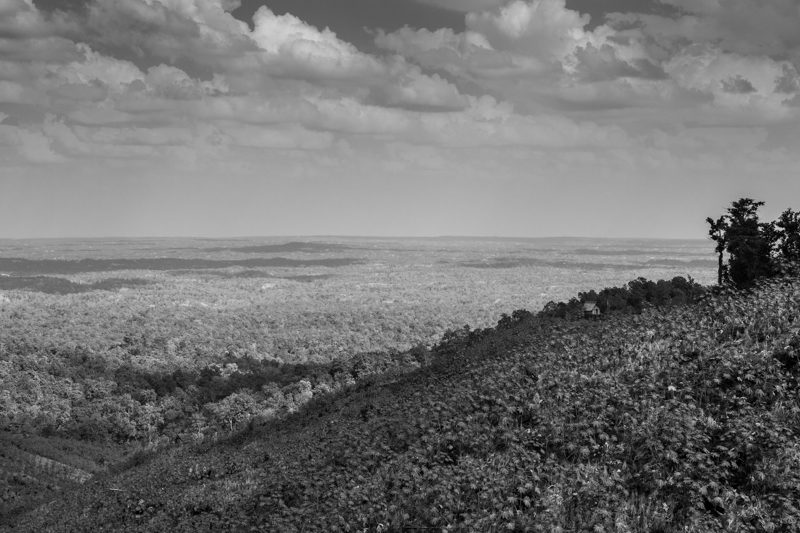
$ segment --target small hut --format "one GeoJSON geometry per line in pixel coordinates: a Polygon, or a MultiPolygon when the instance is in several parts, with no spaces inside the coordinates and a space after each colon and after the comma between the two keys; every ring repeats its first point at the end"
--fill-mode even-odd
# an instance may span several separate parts
{"type": "Polygon", "coordinates": [[[596,302],[585,302],[583,305],[584,318],[591,318],[596,320],[600,317],[601,313],[600,309],[596,302]]]}

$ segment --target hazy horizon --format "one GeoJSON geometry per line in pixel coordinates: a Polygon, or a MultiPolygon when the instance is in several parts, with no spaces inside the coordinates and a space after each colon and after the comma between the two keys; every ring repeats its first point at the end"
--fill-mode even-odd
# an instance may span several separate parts
{"type": "Polygon", "coordinates": [[[499,235],[347,235],[325,234],[300,234],[296,235],[221,235],[217,236],[205,235],[101,235],[89,236],[83,235],[56,237],[52,236],[32,237],[0,237],[0,241],[72,241],[92,240],[96,241],[111,240],[178,240],[182,239],[219,241],[232,240],[256,240],[265,239],[276,240],[299,239],[334,239],[409,240],[413,239],[428,240],[500,240],[545,241],[549,240],[574,241],[665,241],[692,242],[711,241],[706,238],[683,238],[632,236],[604,236],[558,235],[545,236],[499,235]]]}

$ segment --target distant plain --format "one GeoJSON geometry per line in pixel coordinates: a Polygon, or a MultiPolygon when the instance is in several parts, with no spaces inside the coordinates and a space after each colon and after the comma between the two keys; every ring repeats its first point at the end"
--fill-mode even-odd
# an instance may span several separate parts
{"type": "Polygon", "coordinates": [[[133,332],[155,340],[154,346],[186,344],[204,347],[189,354],[174,350],[152,350],[141,363],[166,369],[206,364],[225,351],[290,362],[329,361],[345,354],[405,348],[434,342],[445,330],[469,325],[474,328],[494,325],[502,314],[523,308],[536,312],[549,301],[567,300],[581,291],[621,285],[635,278],[662,279],[688,275],[704,285],[714,281],[716,264],[711,243],[701,240],[454,238],[286,237],[282,238],[184,239],[0,240],[0,326],[6,336],[30,340],[37,345],[73,344],[103,351],[133,332]]]}

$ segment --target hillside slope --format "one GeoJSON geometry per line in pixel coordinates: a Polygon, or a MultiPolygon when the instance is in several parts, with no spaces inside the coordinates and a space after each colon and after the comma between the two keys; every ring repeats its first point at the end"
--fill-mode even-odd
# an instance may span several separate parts
{"type": "Polygon", "coordinates": [[[404,376],[362,381],[351,390],[311,404],[287,420],[262,426],[213,445],[175,448],[158,453],[124,472],[92,480],[79,490],[21,519],[18,531],[392,531],[411,530],[506,531],[799,531],[800,519],[800,402],[797,383],[800,354],[800,280],[787,278],[766,283],[749,292],[712,295],[699,304],[594,322],[541,320],[522,313],[493,330],[478,331],[453,340],[433,366],[404,376]]]}

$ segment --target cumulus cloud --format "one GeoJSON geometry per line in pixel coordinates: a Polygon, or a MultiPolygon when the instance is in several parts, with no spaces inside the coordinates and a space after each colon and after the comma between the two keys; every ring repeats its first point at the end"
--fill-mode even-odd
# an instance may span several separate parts
{"type": "Polygon", "coordinates": [[[4,124],[0,123],[0,160],[4,159],[1,155],[8,150],[3,150],[3,147],[9,147],[14,150],[16,156],[27,162],[39,164],[44,163],[57,163],[65,159],[53,149],[51,140],[44,134],[40,131],[30,128],[22,128],[18,126],[4,124]]]}
{"type": "Polygon", "coordinates": [[[534,0],[530,2],[517,0],[497,10],[471,13],[466,16],[467,28],[483,36],[493,48],[538,58],[544,61],[558,61],[573,52],[575,48],[592,40],[592,34],[583,30],[589,22],[589,16],[566,8],[565,0],[534,0]]]}
{"type": "MultiPolygon", "coordinates": [[[[602,162],[634,168],[645,159],[655,164],[679,153],[702,160],[703,150],[723,150],[703,136],[672,125],[691,120],[726,126],[749,120],[778,121],[796,116],[800,83],[791,36],[779,30],[775,42],[754,35],[747,46],[726,41],[727,15],[717,9],[671,3],[684,11],[678,18],[615,14],[605,24],[591,25],[589,17],[568,8],[564,0],[462,1],[426,0],[429,4],[465,12],[465,31],[405,27],[392,32],[375,31],[380,53],[366,53],[327,28],[316,27],[295,16],[260,7],[249,26],[230,15],[240,2],[224,0],[90,0],[85,10],[43,13],[29,0],[0,0],[0,104],[6,104],[0,125],[0,159],[4,163],[48,164],[101,159],[126,168],[135,164],[164,170],[174,164],[219,169],[236,160],[238,168],[257,173],[270,161],[281,161],[283,171],[303,175],[345,165],[355,173],[385,169],[393,175],[420,169],[437,173],[455,167],[470,175],[523,175],[532,165],[556,175],[563,169],[596,167],[602,162]],[[691,47],[686,44],[691,31],[703,33],[691,47]],[[659,135],[641,135],[657,124],[659,135]]],[[[766,144],[753,134],[751,149],[764,151],[766,144]]],[[[724,139],[727,130],[713,132],[724,139]]]]}
{"type": "Polygon", "coordinates": [[[73,36],[77,38],[89,39],[89,43],[99,50],[113,54],[123,54],[143,67],[165,62],[179,66],[184,65],[204,72],[217,69],[227,61],[231,61],[255,49],[255,45],[248,36],[249,30],[246,24],[233,18],[225,9],[234,5],[216,0],[142,0],[135,2],[124,0],[95,0],[90,2],[85,20],[76,15],[85,32],[84,36],[73,36]]]}
{"type": "Polygon", "coordinates": [[[430,70],[442,72],[469,90],[492,94],[513,102],[521,112],[533,113],[580,108],[586,110],[661,105],[665,97],[671,99],[681,92],[668,81],[660,58],[654,56],[642,35],[627,35],[607,25],[597,25],[589,29],[590,18],[566,7],[564,0],[516,0],[493,10],[471,13],[465,17],[466,31],[458,33],[446,28],[435,30],[403,28],[390,33],[378,32],[375,43],[380,47],[402,55],[430,70]]]}
{"type": "Polygon", "coordinates": [[[574,53],[575,61],[574,73],[580,81],[591,82],[616,80],[622,78],[656,79],[664,79],[666,74],[662,67],[651,60],[643,57],[633,58],[629,61],[622,59],[615,47],[607,43],[597,46],[590,43],[584,47],[576,49],[574,53]]]}
{"type": "Polygon", "coordinates": [[[782,73],[777,77],[776,82],[775,90],[777,93],[786,94],[800,93],[800,74],[794,65],[784,63],[782,66],[782,73]]]}
{"type": "Polygon", "coordinates": [[[477,77],[539,76],[555,73],[579,74],[588,79],[601,79],[623,77],[657,77],[662,74],[639,44],[631,41],[623,42],[612,29],[603,25],[588,31],[589,17],[567,8],[564,0],[517,0],[495,10],[471,13],[466,16],[466,32],[456,33],[449,29],[435,30],[403,28],[391,33],[379,32],[376,38],[378,46],[408,56],[430,68],[438,68],[454,73],[471,74],[477,77]]]}
{"type": "Polygon", "coordinates": [[[172,66],[162,64],[149,69],[143,81],[143,87],[150,89],[154,95],[168,99],[185,100],[196,100],[208,95],[213,95],[227,93],[228,89],[224,80],[217,76],[209,81],[202,81],[191,78],[186,72],[172,66]]]}
{"type": "Polygon", "coordinates": [[[374,93],[374,101],[384,105],[409,109],[447,110],[451,111],[463,109],[468,106],[468,99],[460,93],[456,87],[437,74],[429,75],[424,74],[420,68],[409,64],[398,58],[390,63],[387,73],[390,83],[378,86],[374,93]]]}
{"type": "Polygon", "coordinates": [[[191,149],[210,144],[223,147],[318,150],[333,147],[337,134],[327,130],[338,123],[335,103],[350,102],[348,109],[368,117],[358,128],[370,131],[384,127],[369,124],[376,110],[399,108],[385,113],[454,112],[470,105],[467,98],[453,85],[438,75],[430,75],[398,56],[382,58],[363,53],[326,28],[318,29],[291,15],[276,15],[264,6],[255,15],[252,29],[229,14],[239,3],[215,0],[92,0],[84,10],[46,13],[39,11],[31,0],[6,0],[0,3],[0,47],[4,52],[0,67],[0,102],[15,103],[10,121],[23,124],[24,128],[4,131],[5,145],[17,147],[29,159],[44,161],[70,156],[126,157],[159,154],[158,146],[181,146],[191,149]]]}
{"type": "Polygon", "coordinates": [[[98,54],[85,44],[77,44],[76,46],[83,56],[80,60],[75,60],[63,65],[48,65],[47,69],[50,73],[66,83],[83,84],[98,82],[116,91],[120,91],[136,80],[142,79],[142,72],[133,63],[98,54]]]}
{"type": "Polygon", "coordinates": [[[669,19],[661,17],[643,18],[645,25],[653,27],[653,33],[664,39],[672,41],[682,38],[695,42],[715,42],[722,50],[742,54],[765,55],[779,59],[784,59],[788,56],[796,56],[800,48],[800,12],[796,0],[771,0],[767,2],[751,0],[698,1],[688,0],[660,0],[664,3],[680,8],[685,14],[675,19],[669,19]]]}
{"type": "Polygon", "coordinates": [[[795,78],[800,60],[800,13],[794,0],[776,0],[765,3],[757,0],[738,0],[691,2],[687,0],[660,0],[665,4],[679,8],[679,15],[664,16],[621,13],[611,15],[609,24],[626,38],[639,40],[652,56],[658,60],[676,83],[685,88],[705,93],[721,104],[747,104],[761,108],[766,104],[776,110],[798,91],[795,78]]]}
{"type": "Polygon", "coordinates": [[[32,0],[3,0],[0,4],[0,38],[6,39],[23,37],[28,38],[46,37],[52,34],[55,29],[60,32],[73,31],[78,27],[60,12],[49,15],[45,15],[36,8],[32,0]]]}
{"type": "Polygon", "coordinates": [[[237,9],[241,6],[241,0],[222,0],[222,7],[224,11],[228,12],[233,11],[237,9]]]}
{"type": "Polygon", "coordinates": [[[448,71],[483,76],[503,76],[538,75],[555,70],[574,67],[574,52],[587,44],[600,44],[604,42],[603,29],[599,28],[592,32],[585,30],[590,17],[566,8],[565,0],[516,0],[508,4],[490,11],[473,12],[466,15],[466,32],[456,33],[448,29],[433,31],[404,28],[392,33],[379,32],[375,40],[379,46],[410,57],[431,68],[439,67],[448,71]]]}
{"type": "Polygon", "coordinates": [[[433,31],[423,28],[417,30],[407,27],[388,33],[378,30],[375,41],[379,47],[405,56],[425,67],[462,77],[495,77],[527,71],[541,72],[548,68],[543,62],[530,58],[516,57],[509,52],[495,50],[483,34],[468,30],[463,33],[457,33],[451,29],[445,28],[433,31]]]}
{"type": "Polygon", "coordinates": [[[294,68],[297,75],[318,75],[324,77],[349,78],[355,76],[372,76],[380,74],[382,70],[381,65],[376,59],[360,52],[352,45],[341,40],[329,29],[320,30],[305,23],[291,14],[276,15],[266,7],[261,7],[254,16],[254,28],[252,37],[259,48],[267,53],[269,62],[273,62],[291,74],[294,68]]]}
{"type": "Polygon", "coordinates": [[[683,88],[707,94],[716,103],[727,107],[754,108],[777,118],[792,113],[784,104],[787,95],[784,91],[791,91],[791,77],[794,67],[786,61],[779,61],[763,56],[749,56],[726,52],[713,45],[698,44],[681,50],[663,64],[665,70],[673,81],[683,88]]]}
{"type": "Polygon", "coordinates": [[[467,148],[474,148],[490,146],[503,147],[526,147],[540,149],[605,149],[630,145],[630,140],[625,132],[620,128],[613,126],[602,127],[590,122],[582,123],[557,115],[523,116],[489,98],[484,98],[474,103],[474,107],[463,113],[446,115],[430,115],[422,118],[422,129],[432,142],[448,146],[467,148]]]}
{"type": "Polygon", "coordinates": [[[750,81],[740,75],[738,75],[721,81],[722,88],[725,92],[737,94],[747,94],[756,92],[756,89],[750,81]]]}
{"type": "Polygon", "coordinates": [[[798,91],[798,53],[800,14],[793,0],[779,0],[765,9],[756,0],[732,0],[725,2],[690,2],[686,0],[660,0],[674,10],[670,16],[636,13],[609,13],[606,23],[589,27],[590,18],[566,7],[564,0],[515,0],[465,15],[466,31],[459,33],[447,28],[436,30],[406,28],[376,34],[377,46],[402,55],[428,69],[444,73],[468,87],[504,97],[530,113],[555,108],[603,111],[621,108],[671,107],[683,114],[711,103],[729,110],[738,109],[744,114],[758,112],[775,119],[794,115],[789,105],[798,91]]]}

